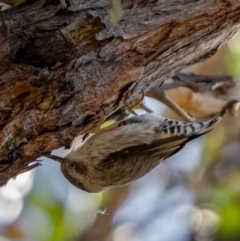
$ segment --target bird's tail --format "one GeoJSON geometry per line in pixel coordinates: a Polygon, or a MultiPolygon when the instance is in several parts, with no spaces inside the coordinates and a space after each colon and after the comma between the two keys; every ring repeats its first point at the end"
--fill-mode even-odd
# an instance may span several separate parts
{"type": "Polygon", "coordinates": [[[188,137],[195,136],[197,137],[206,133],[210,131],[214,128],[215,124],[221,120],[221,116],[212,119],[208,121],[202,122],[193,122],[189,123],[178,121],[167,119],[165,119],[163,125],[156,127],[155,131],[163,136],[183,136],[188,137]]]}
{"type": "Polygon", "coordinates": [[[218,116],[220,117],[216,117],[208,121],[205,122],[195,123],[198,124],[203,127],[201,127],[198,129],[200,130],[196,130],[195,133],[192,134],[190,138],[191,140],[196,138],[202,135],[206,134],[214,129],[216,124],[222,119],[222,116],[218,116]]]}
{"type": "Polygon", "coordinates": [[[226,113],[230,114],[231,116],[235,116],[238,112],[240,105],[240,101],[236,100],[231,100],[233,101],[229,101],[225,108],[219,113],[212,116],[210,120],[206,121],[201,121],[189,123],[174,121],[168,121],[168,125],[164,125],[169,128],[166,128],[162,129],[162,133],[169,134],[178,135],[178,136],[182,135],[185,136],[190,137],[193,139],[209,132],[215,127],[215,124],[221,120],[226,113]]]}

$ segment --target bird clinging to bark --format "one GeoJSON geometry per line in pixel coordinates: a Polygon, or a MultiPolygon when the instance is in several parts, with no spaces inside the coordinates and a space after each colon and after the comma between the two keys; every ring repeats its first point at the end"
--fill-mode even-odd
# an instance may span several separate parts
{"type": "Polygon", "coordinates": [[[189,123],[167,119],[153,114],[143,114],[118,122],[107,128],[102,130],[91,137],[79,148],[70,152],[66,157],[62,158],[52,155],[47,156],[56,161],[60,162],[62,172],[66,179],[75,186],[87,192],[98,192],[128,184],[148,173],[162,161],[176,153],[184,147],[186,143],[207,133],[213,129],[215,124],[221,119],[219,117],[206,122],[201,122],[189,123]]]}

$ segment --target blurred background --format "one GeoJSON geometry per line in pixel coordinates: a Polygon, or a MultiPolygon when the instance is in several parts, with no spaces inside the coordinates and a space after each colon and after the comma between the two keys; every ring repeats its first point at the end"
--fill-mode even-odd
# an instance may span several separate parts
{"type": "MultiPolygon", "coordinates": [[[[62,176],[58,164],[48,159],[44,160],[43,165],[30,172],[18,176],[15,180],[11,180],[6,187],[0,188],[0,241],[18,240],[33,241],[133,241],[232,241],[240,240],[240,134],[239,113],[238,117],[227,117],[209,134],[188,144],[184,149],[160,165],[147,175],[130,185],[97,194],[88,194],[74,187],[62,176]]],[[[187,69],[187,71],[202,74],[214,75],[219,74],[229,74],[237,78],[240,76],[240,35],[237,35],[216,54],[211,59],[187,69]]],[[[168,111],[164,105],[154,99],[145,96],[145,102],[156,114],[163,115],[168,111]]],[[[53,154],[65,156],[68,150],[59,149],[53,154]]],[[[73,144],[75,146],[81,145],[81,137],[77,137],[73,144]]]]}

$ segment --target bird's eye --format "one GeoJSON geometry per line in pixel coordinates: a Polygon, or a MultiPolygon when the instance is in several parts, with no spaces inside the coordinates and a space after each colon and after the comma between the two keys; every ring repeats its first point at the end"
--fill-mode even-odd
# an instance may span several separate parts
{"type": "Polygon", "coordinates": [[[75,163],[70,163],[69,166],[69,168],[74,169],[75,167],[75,163]]]}

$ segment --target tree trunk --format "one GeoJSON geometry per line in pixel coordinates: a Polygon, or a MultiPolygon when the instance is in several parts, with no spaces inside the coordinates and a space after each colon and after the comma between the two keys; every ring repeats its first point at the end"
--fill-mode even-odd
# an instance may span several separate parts
{"type": "Polygon", "coordinates": [[[0,95],[0,123],[1,127],[0,140],[0,186],[6,184],[9,179],[17,175],[23,171],[40,156],[62,146],[69,147],[74,137],[96,128],[108,117],[121,107],[138,96],[142,92],[170,77],[183,68],[207,58],[214,54],[220,46],[236,34],[240,23],[240,0],[176,0],[134,1],[126,0],[122,1],[123,14],[117,25],[112,24],[109,17],[109,10],[111,6],[111,0],[90,1],[72,0],[66,1],[67,6],[63,6],[65,1],[50,0],[26,1],[26,2],[3,12],[0,33],[0,82],[1,86],[0,95]]]}

